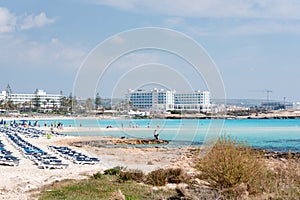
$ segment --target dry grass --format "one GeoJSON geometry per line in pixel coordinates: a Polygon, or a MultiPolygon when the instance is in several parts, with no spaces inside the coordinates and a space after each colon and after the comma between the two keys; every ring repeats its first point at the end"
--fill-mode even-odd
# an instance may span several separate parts
{"type": "Polygon", "coordinates": [[[196,167],[201,173],[200,178],[206,181],[208,187],[219,191],[228,198],[241,196],[245,194],[253,194],[262,193],[265,189],[264,187],[268,178],[268,171],[262,158],[256,153],[255,153],[243,143],[234,140],[228,136],[222,135],[217,141],[215,145],[207,156],[200,160],[199,161],[196,167]]]}
{"type": "Polygon", "coordinates": [[[276,166],[267,167],[266,162],[267,160],[257,151],[255,151],[243,143],[235,140],[223,134],[217,141],[215,145],[206,157],[198,161],[196,168],[199,170],[200,174],[199,178],[205,181],[207,186],[221,195],[225,199],[300,199],[300,170],[299,161],[291,158],[286,159],[267,161],[274,164],[276,164],[276,166]]]}
{"type": "Polygon", "coordinates": [[[277,166],[275,168],[273,172],[272,183],[272,185],[270,185],[270,191],[274,199],[300,199],[300,170],[299,161],[297,161],[293,159],[288,159],[283,162],[282,162],[277,166]]]}
{"type": "Polygon", "coordinates": [[[170,168],[168,169],[161,169],[155,170],[149,173],[146,177],[146,183],[151,185],[158,186],[163,186],[167,184],[168,183],[177,183],[187,182],[187,177],[181,168],[170,168]]]}

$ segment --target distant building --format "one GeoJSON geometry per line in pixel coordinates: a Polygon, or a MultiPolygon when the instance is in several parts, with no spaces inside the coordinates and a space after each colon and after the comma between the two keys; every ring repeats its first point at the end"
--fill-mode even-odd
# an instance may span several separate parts
{"type": "Polygon", "coordinates": [[[180,93],[174,93],[174,110],[189,110],[196,111],[209,112],[211,109],[211,103],[210,92],[206,91],[194,91],[196,92],[180,93]]]}
{"type": "Polygon", "coordinates": [[[166,91],[162,89],[160,90],[159,90],[155,88],[154,89],[150,91],[142,90],[132,90],[130,89],[128,90],[127,99],[132,105],[135,108],[147,110],[147,109],[154,110],[172,110],[174,109],[173,104],[173,92],[171,91],[166,91]]]}
{"type": "Polygon", "coordinates": [[[211,108],[211,103],[210,92],[206,91],[198,91],[192,92],[178,93],[175,91],[166,91],[162,89],[158,89],[154,88],[154,89],[150,91],[142,90],[128,90],[127,99],[133,108],[139,108],[137,109],[156,111],[178,110],[183,111],[183,110],[192,111],[196,111],[209,112],[211,108]]]}
{"type": "Polygon", "coordinates": [[[292,105],[292,109],[296,110],[300,110],[300,102],[294,102],[292,105]]]}
{"type": "Polygon", "coordinates": [[[285,109],[285,105],[283,103],[277,102],[273,101],[275,102],[265,102],[261,103],[261,107],[266,110],[278,110],[285,109]]]}
{"type": "Polygon", "coordinates": [[[50,109],[54,107],[60,107],[60,103],[61,101],[62,95],[58,94],[47,94],[45,91],[41,90],[37,90],[35,93],[31,94],[24,94],[12,93],[8,94],[6,91],[2,91],[0,95],[0,100],[8,101],[12,101],[15,105],[19,105],[21,106],[25,104],[26,103],[32,103],[36,100],[38,100],[41,108],[48,108],[50,109]]]}

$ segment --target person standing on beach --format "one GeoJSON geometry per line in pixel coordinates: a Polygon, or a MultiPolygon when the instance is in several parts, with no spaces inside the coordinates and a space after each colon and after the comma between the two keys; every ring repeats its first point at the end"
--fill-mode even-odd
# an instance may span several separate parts
{"type": "Polygon", "coordinates": [[[154,133],[154,139],[159,140],[159,135],[157,130],[155,128],[154,133]]]}

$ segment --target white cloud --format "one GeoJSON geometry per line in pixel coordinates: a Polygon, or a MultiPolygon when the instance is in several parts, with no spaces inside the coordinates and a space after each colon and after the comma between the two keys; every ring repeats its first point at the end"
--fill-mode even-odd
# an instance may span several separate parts
{"type": "Polygon", "coordinates": [[[231,28],[223,32],[226,35],[246,35],[253,34],[251,35],[260,34],[271,34],[276,33],[291,34],[299,34],[300,32],[300,24],[296,22],[293,21],[289,22],[282,22],[271,20],[273,21],[262,21],[247,23],[241,24],[231,28]]]}
{"type": "Polygon", "coordinates": [[[12,13],[6,8],[0,7],[0,33],[4,33],[13,31],[14,29],[15,31],[16,23],[16,16],[12,13]]]}
{"type": "Polygon", "coordinates": [[[228,22],[224,22],[224,25],[217,24],[213,26],[210,24],[202,24],[198,26],[193,24],[186,23],[176,27],[179,28],[188,34],[194,37],[205,36],[216,36],[214,35],[223,36],[249,35],[261,35],[284,34],[300,34],[300,25],[297,21],[293,20],[286,22],[281,21],[277,20],[253,20],[249,21],[245,20],[247,21],[231,23],[230,25],[226,24],[228,22]]]}
{"type": "Polygon", "coordinates": [[[129,0],[81,0],[102,5],[114,7],[114,8],[136,13],[156,15],[160,15],[165,18],[162,22],[163,26],[182,31],[193,36],[222,35],[226,36],[231,35],[275,34],[299,34],[300,30],[299,19],[300,21],[300,1],[292,0],[205,0],[161,0],[157,1],[129,0]]]}
{"type": "Polygon", "coordinates": [[[124,38],[121,37],[117,35],[115,37],[114,35],[112,39],[111,37],[111,41],[114,43],[120,44],[125,42],[124,38]]]}
{"type": "Polygon", "coordinates": [[[38,28],[42,27],[48,24],[56,22],[54,21],[56,20],[52,18],[48,18],[46,14],[43,12],[37,15],[32,14],[30,15],[24,14],[26,15],[17,15],[13,13],[8,9],[4,7],[0,7],[0,33],[6,33],[15,31],[17,29],[25,30],[37,27],[38,28]]]}
{"type": "Polygon", "coordinates": [[[51,40],[51,44],[55,44],[54,45],[59,43],[59,42],[58,38],[52,38],[51,40]]]}
{"type": "Polygon", "coordinates": [[[185,24],[185,20],[181,17],[171,17],[173,18],[168,18],[164,20],[164,22],[167,26],[171,26],[171,27],[185,24]]]}
{"type": "Polygon", "coordinates": [[[157,13],[165,15],[173,16],[196,17],[200,17],[229,18],[233,17],[257,19],[261,18],[266,19],[300,19],[300,1],[290,0],[243,0],[245,1],[237,0],[188,0],[190,1],[182,0],[161,0],[157,1],[131,0],[123,1],[125,0],[84,0],[103,5],[115,7],[119,9],[146,13],[157,13]]]}
{"type": "Polygon", "coordinates": [[[75,69],[79,66],[83,59],[86,55],[86,51],[79,47],[75,45],[66,44],[61,42],[56,38],[51,39],[49,42],[42,43],[34,41],[27,40],[19,37],[11,36],[4,37],[0,37],[0,59],[2,64],[21,66],[27,66],[31,69],[42,67],[46,67],[50,65],[54,68],[58,69],[62,69],[62,67],[66,69],[75,69]]]}
{"type": "Polygon", "coordinates": [[[42,27],[48,24],[55,22],[55,19],[48,18],[44,12],[42,12],[38,15],[30,15],[24,18],[22,24],[21,23],[20,27],[22,30],[26,30],[35,27],[42,27]]]}

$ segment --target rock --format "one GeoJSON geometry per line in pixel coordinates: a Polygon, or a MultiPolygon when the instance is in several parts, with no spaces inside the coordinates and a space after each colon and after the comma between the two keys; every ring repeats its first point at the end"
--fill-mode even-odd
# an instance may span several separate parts
{"type": "Polygon", "coordinates": [[[125,195],[120,191],[122,190],[118,189],[119,190],[113,193],[111,198],[109,199],[112,200],[125,200],[125,195]]]}

